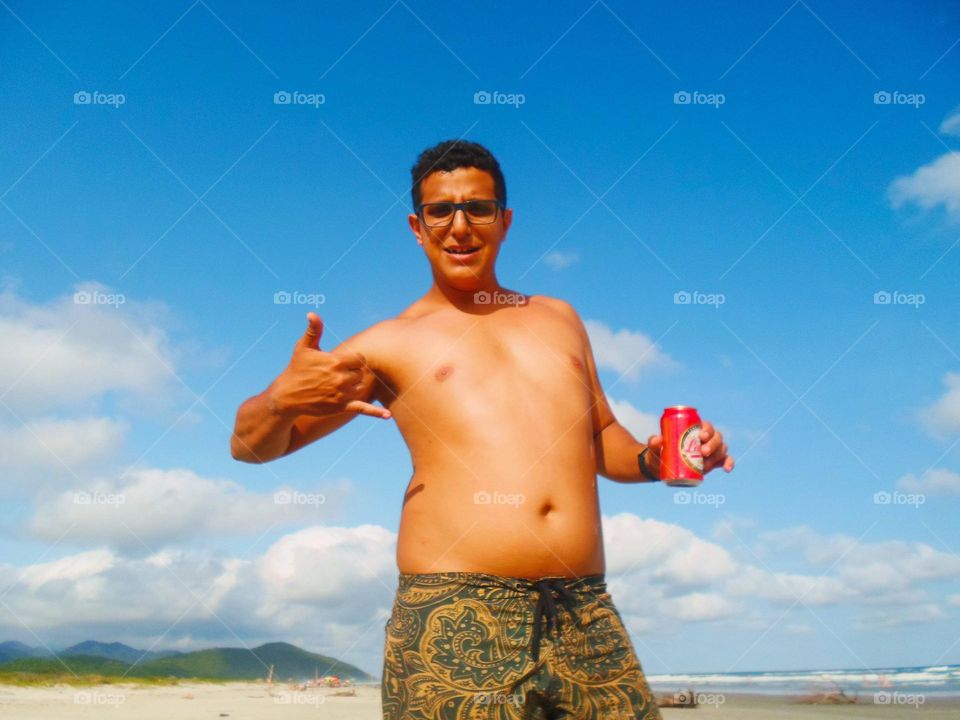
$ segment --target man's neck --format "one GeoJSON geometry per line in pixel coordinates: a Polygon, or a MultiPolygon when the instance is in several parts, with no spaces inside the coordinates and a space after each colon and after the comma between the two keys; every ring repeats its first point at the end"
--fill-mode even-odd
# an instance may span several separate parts
{"type": "Polygon", "coordinates": [[[490,298],[496,293],[502,293],[507,292],[494,277],[489,281],[469,290],[461,290],[435,281],[425,297],[428,301],[441,305],[449,305],[461,310],[467,311],[490,308],[490,298]]]}

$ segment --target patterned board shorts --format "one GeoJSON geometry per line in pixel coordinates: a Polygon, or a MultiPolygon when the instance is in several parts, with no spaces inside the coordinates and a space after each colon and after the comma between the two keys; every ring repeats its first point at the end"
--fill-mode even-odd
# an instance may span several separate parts
{"type": "Polygon", "coordinates": [[[386,631],[381,697],[384,720],[546,720],[554,718],[620,720],[658,720],[662,719],[618,611],[614,607],[602,574],[573,578],[550,577],[536,580],[462,571],[421,574],[400,574],[398,590],[386,631]]]}

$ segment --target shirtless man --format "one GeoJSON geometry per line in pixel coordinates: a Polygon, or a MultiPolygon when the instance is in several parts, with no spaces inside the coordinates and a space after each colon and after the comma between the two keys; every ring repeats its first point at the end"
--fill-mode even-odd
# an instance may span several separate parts
{"type": "MultiPolygon", "coordinates": [[[[328,352],[319,348],[323,323],[313,312],[289,364],[265,391],[245,401],[238,411],[231,447],[235,459],[259,464],[293,453],[362,415],[395,420],[411,454],[414,471],[404,497],[397,548],[400,583],[386,635],[382,693],[384,718],[660,718],[659,714],[617,610],[606,591],[597,474],[619,482],[642,482],[657,478],[661,436],[648,438],[648,451],[616,420],[601,389],[588,336],[574,307],[560,299],[522,294],[500,286],[494,266],[512,220],[503,176],[495,158],[482,145],[451,140],[423,151],[412,171],[414,212],[407,220],[432,269],[433,285],[403,312],[345,340],[328,352]]],[[[701,433],[704,471],[734,468],[721,434],[705,421],[701,433]]]]}

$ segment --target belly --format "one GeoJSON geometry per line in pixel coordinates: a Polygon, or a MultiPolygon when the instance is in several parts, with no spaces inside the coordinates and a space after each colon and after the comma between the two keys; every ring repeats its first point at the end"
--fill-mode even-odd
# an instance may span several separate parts
{"type": "Polygon", "coordinates": [[[514,577],[579,576],[605,572],[595,473],[565,473],[545,481],[530,477],[519,483],[502,477],[499,482],[470,482],[460,474],[416,473],[409,485],[401,518],[397,552],[398,569],[404,573],[424,573],[450,571],[481,572],[514,577]]]}

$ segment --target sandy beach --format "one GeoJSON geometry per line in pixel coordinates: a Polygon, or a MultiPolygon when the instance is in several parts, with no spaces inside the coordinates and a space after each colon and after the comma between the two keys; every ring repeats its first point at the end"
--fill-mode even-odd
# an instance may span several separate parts
{"type": "MultiPolygon", "coordinates": [[[[117,719],[156,720],[219,718],[258,720],[301,718],[328,718],[332,720],[380,720],[380,689],[374,685],[354,686],[354,696],[336,695],[344,689],[316,689],[300,692],[287,685],[274,685],[271,689],[261,683],[232,683],[216,684],[187,682],[173,686],[154,687],[127,685],[28,687],[0,686],[0,715],[6,720],[66,720],[109,717],[117,719]]],[[[922,705],[873,705],[871,696],[863,705],[815,706],[794,704],[789,698],[739,695],[726,695],[721,703],[703,706],[693,710],[663,709],[664,718],[710,717],[719,720],[758,720],[772,718],[787,720],[813,720],[823,718],[887,718],[920,717],[930,720],[960,717],[960,698],[945,700],[926,699],[922,705]]]]}

